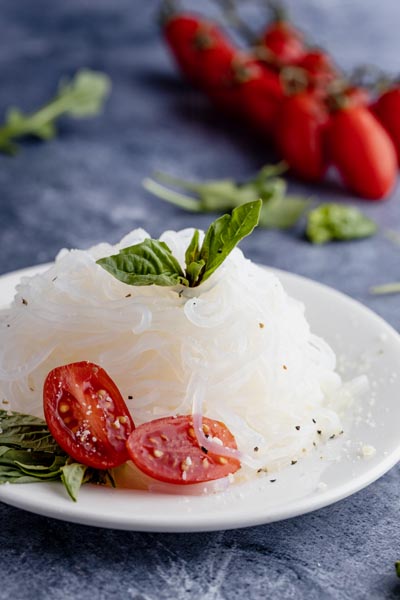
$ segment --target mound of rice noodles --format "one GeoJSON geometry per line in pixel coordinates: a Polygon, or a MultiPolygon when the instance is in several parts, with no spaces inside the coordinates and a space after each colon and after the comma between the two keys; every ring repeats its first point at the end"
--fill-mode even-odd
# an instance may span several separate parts
{"type": "MultiPolygon", "coordinates": [[[[134,287],[120,282],[96,264],[96,260],[150,237],[144,230],[135,230],[115,246],[100,244],[87,251],[75,250],[60,252],[54,264],[44,273],[22,279],[11,307],[0,313],[0,397],[13,410],[42,416],[42,387],[47,374],[54,367],[77,361],[87,360],[101,365],[117,383],[137,425],[162,416],[192,413],[198,421],[201,415],[223,421],[235,435],[245,472],[253,473],[261,468],[272,470],[286,465],[299,458],[316,444],[341,431],[340,414],[350,397],[335,368],[335,354],[325,342],[311,333],[302,304],[288,296],[275,274],[254,264],[236,248],[211,278],[197,288],[148,286],[134,287]]],[[[167,231],[161,237],[182,264],[193,230],[186,229],[178,232],[167,231]]]]}

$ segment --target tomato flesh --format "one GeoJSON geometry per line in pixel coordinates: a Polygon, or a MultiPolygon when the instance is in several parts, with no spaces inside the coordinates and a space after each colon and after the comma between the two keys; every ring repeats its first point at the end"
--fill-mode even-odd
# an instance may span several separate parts
{"type": "Polygon", "coordinates": [[[44,413],[50,432],[64,451],[77,461],[88,466],[100,469],[106,469],[118,466],[129,459],[125,444],[135,426],[128,409],[116,385],[102,368],[92,363],[84,361],[57,367],[50,372],[45,381],[43,393],[44,413]]]}
{"type": "MultiPolygon", "coordinates": [[[[236,458],[224,456],[209,452],[198,443],[193,426],[192,416],[180,416],[157,419],[143,424],[136,428],[131,434],[127,443],[128,451],[131,459],[140,470],[157,480],[175,484],[190,484],[210,481],[224,477],[237,471],[240,467],[240,461],[236,458]]],[[[237,449],[235,438],[229,430],[223,423],[203,417],[203,431],[206,436],[219,439],[224,447],[232,449],[237,449]]]]}

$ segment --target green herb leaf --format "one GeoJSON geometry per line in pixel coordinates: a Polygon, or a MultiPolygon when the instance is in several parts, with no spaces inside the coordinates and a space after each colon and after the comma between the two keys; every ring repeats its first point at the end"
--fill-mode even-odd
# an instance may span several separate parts
{"type": "Polygon", "coordinates": [[[34,416],[0,410],[0,442],[2,446],[7,446],[22,449],[29,449],[33,451],[39,451],[57,454],[63,454],[63,452],[48,430],[47,425],[45,421],[34,416]]]}
{"type": "Polygon", "coordinates": [[[266,165],[249,181],[242,183],[236,182],[232,179],[211,180],[201,183],[190,182],[158,172],[153,175],[157,181],[148,178],[144,180],[143,185],[150,193],[183,209],[192,212],[225,212],[247,203],[256,201],[260,198],[263,202],[263,207],[260,219],[260,225],[264,227],[285,228],[293,226],[303,214],[309,204],[308,200],[297,197],[286,197],[286,182],[278,176],[287,170],[287,165],[282,162],[275,165],[266,165]],[[160,184],[159,182],[178,187],[195,195],[195,197],[176,192],[160,184]]]}
{"type": "Polygon", "coordinates": [[[68,493],[72,500],[76,502],[79,490],[84,480],[87,467],[81,464],[77,463],[66,463],[61,469],[61,480],[65,487],[68,493]]]}
{"type": "Polygon", "coordinates": [[[400,282],[392,282],[394,283],[390,283],[377,286],[370,288],[370,293],[376,295],[382,295],[400,293],[400,282]]]}
{"type": "Polygon", "coordinates": [[[187,285],[184,273],[179,263],[165,243],[157,240],[147,239],[140,243],[122,250],[118,254],[98,260],[97,263],[112,275],[119,280],[130,285],[140,286],[147,285],[172,286],[180,284],[187,285]]]}
{"type": "Polygon", "coordinates": [[[71,116],[78,118],[97,115],[102,109],[103,103],[105,99],[109,94],[111,89],[111,83],[109,77],[103,73],[93,71],[86,69],[81,69],[71,81],[65,80],[61,80],[57,98],[63,105],[63,112],[71,116]]]}
{"type": "Polygon", "coordinates": [[[111,474],[107,471],[99,470],[87,467],[74,462],[58,445],[50,433],[44,420],[28,415],[0,410],[0,484],[9,483],[30,483],[61,480],[65,486],[72,499],[76,500],[78,491],[82,483],[90,482],[104,484],[109,480],[114,486],[111,474]]]}
{"type": "Polygon", "coordinates": [[[196,286],[205,265],[205,261],[200,258],[199,231],[195,230],[191,241],[185,253],[186,275],[190,287],[196,286]]]}
{"type": "Polygon", "coordinates": [[[260,226],[268,228],[286,229],[294,226],[303,215],[311,203],[311,200],[295,196],[287,196],[283,197],[271,198],[269,202],[263,203],[260,218],[260,226]]]}
{"type": "Polygon", "coordinates": [[[224,215],[212,223],[207,231],[201,248],[200,255],[201,259],[205,262],[204,272],[201,278],[201,283],[210,277],[242,239],[251,233],[258,223],[262,205],[262,201],[258,200],[238,207],[233,210],[231,215],[224,215]]]}
{"type": "Polygon", "coordinates": [[[395,568],[397,576],[398,577],[400,577],[400,561],[396,561],[395,564],[395,568]]]}
{"type": "Polygon", "coordinates": [[[12,140],[28,135],[33,135],[44,140],[52,139],[57,133],[55,123],[60,116],[65,114],[77,118],[92,116],[100,112],[105,99],[110,92],[111,84],[109,78],[104,74],[84,69],[77,73],[71,81],[61,81],[58,92],[54,99],[33,113],[25,115],[17,108],[12,107],[7,111],[5,124],[0,129],[0,151],[14,155],[18,148],[12,140]]]}
{"type": "Polygon", "coordinates": [[[238,207],[233,210],[231,215],[224,215],[212,223],[206,233],[201,247],[199,250],[199,233],[196,229],[193,235],[185,254],[186,272],[184,273],[179,263],[165,243],[157,240],[147,239],[143,242],[122,250],[118,254],[100,259],[96,262],[118,280],[130,285],[142,286],[147,285],[174,286],[179,284],[186,286],[194,287],[209,278],[212,274],[222,263],[238,243],[245,237],[250,234],[258,223],[262,204],[261,199],[238,207]]]}
{"type": "Polygon", "coordinates": [[[326,204],[322,204],[309,213],[306,234],[311,242],[317,244],[322,244],[334,240],[351,240],[371,236],[376,232],[377,228],[376,224],[355,207],[331,203],[326,204]]]}

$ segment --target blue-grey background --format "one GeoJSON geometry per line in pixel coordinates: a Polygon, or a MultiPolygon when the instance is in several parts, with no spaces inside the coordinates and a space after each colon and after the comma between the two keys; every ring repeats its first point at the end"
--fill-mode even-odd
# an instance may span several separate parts
{"type": "MultiPolygon", "coordinates": [[[[49,143],[25,142],[18,157],[0,156],[0,273],[51,260],[60,247],[85,247],[103,240],[116,241],[129,230],[142,225],[157,237],[164,228],[179,228],[194,225],[193,217],[146,195],[140,184],[155,168],[192,178],[232,176],[243,179],[256,171],[270,157],[268,147],[220,119],[199,95],[180,80],[161,42],[156,24],[157,0],[118,0],[71,0],[57,3],[51,0],[0,0],[0,113],[13,104],[28,112],[50,98],[60,77],[83,66],[103,70],[111,76],[114,90],[102,117],[80,121],[62,120],[57,138],[49,143]]],[[[234,600],[246,597],[253,599],[372,599],[400,597],[393,564],[400,556],[400,468],[396,468],[376,483],[352,497],[326,509],[290,521],[243,530],[204,534],[149,534],[103,530],[54,521],[0,504],[0,599],[95,599],[117,598],[142,600],[175,599],[234,600]]],[[[381,224],[381,231],[375,238],[359,242],[313,247],[303,240],[301,228],[288,233],[258,230],[242,244],[251,259],[308,276],[333,286],[364,302],[400,330],[399,296],[379,298],[367,294],[370,285],[400,279],[400,247],[386,238],[387,229],[400,231],[400,194],[397,190],[389,200],[382,203],[366,203],[350,198],[381,224]]],[[[342,67],[350,69],[360,62],[372,62],[395,74],[400,68],[400,2],[396,0],[290,0],[292,16],[314,41],[327,47],[342,67]]],[[[311,189],[291,181],[291,187],[326,200],[346,200],[344,193],[334,188],[311,189]]],[[[261,1],[243,9],[254,26],[262,27],[264,9],[261,1]]],[[[212,216],[196,216],[196,226],[206,228],[212,216]]],[[[209,11],[207,2],[197,2],[197,7],[209,11]]]]}

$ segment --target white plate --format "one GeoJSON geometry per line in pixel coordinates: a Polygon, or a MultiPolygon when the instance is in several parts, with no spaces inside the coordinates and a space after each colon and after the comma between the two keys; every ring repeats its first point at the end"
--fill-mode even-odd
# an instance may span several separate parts
{"type": "MultiPolygon", "coordinates": [[[[400,437],[397,430],[400,417],[399,391],[400,335],[374,313],[350,298],[332,289],[301,277],[281,271],[276,271],[288,293],[305,303],[307,317],[314,332],[325,338],[332,346],[341,360],[343,373],[347,378],[366,371],[371,381],[371,391],[360,405],[348,438],[331,442],[324,448],[317,449],[313,456],[278,474],[272,484],[267,477],[254,483],[233,487],[228,492],[206,496],[166,495],[126,489],[115,489],[92,486],[82,486],[77,504],[68,499],[61,484],[51,483],[0,486],[0,500],[11,505],[47,516],[88,525],[139,531],[176,532],[202,531],[234,528],[262,524],[300,515],[325,506],[351,495],[374,481],[390,469],[400,458],[400,437]],[[377,452],[368,459],[362,456],[361,448],[366,445],[373,446],[377,452]]],[[[0,277],[0,294],[1,304],[10,302],[15,285],[22,275],[38,272],[37,267],[0,277]]]]}

